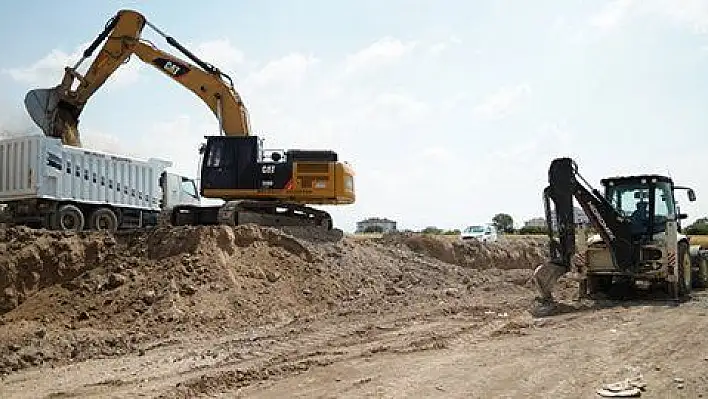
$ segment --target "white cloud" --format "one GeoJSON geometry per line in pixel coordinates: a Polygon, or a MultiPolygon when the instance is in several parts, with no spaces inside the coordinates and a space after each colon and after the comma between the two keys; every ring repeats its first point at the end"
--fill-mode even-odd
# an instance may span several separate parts
{"type": "Polygon", "coordinates": [[[398,39],[390,37],[384,37],[365,48],[353,54],[347,56],[345,62],[345,72],[350,73],[374,69],[378,67],[389,65],[395,62],[414,49],[418,43],[414,41],[405,43],[398,39]]]}
{"type": "MultiPolygon", "coordinates": [[[[80,59],[85,48],[88,47],[89,43],[83,43],[75,48],[72,52],[68,53],[60,49],[53,49],[46,55],[29,66],[3,69],[3,73],[8,75],[16,81],[28,84],[33,87],[52,87],[59,84],[64,74],[64,68],[68,66],[73,67],[80,59]]],[[[141,61],[131,60],[126,64],[121,65],[112,76],[107,79],[106,84],[107,89],[127,86],[136,83],[139,78],[139,73],[142,67],[139,63],[141,61]]],[[[84,60],[79,69],[79,73],[84,74],[95,57],[98,53],[98,49],[91,58],[84,60]]]]}
{"type": "Polygon", "coordinates": [[[658,16],[690,29],[695,33],[703,34],[708,33],[708,1],[702,0],[613,0],[605,5],[600,11],[590,16],[588,20],[590,25],[595,28],[606,31],[616,28],[633,16],[658,16]]]}
{"type": "Polygon", "coordinates": [[[299,87],[312,67],[321,61],[314,56],[297,53],[291,53],[279,59],[269,62],[261,69],[248,76],[244,84],[256,88],[271,85],[276,87],[295,88],[299,87]]]}
{"type": "Polygon", "coordinates": [[[423,157],[430,161],[444,163],[449,160],[453,157],[451,153],[447,148],[440,146],[433,146],[423,150],[423,157]]]}
{"type": "Polygon", "coordinates": [[[457,45],[462,43],[462,40],[458,37],[452,34],[450,37],[442,41],[436,42],[430,45],[428,49],[431,55],[438,55],[443,52],[447,50],[452,46],[457,45]]]}
{"type": "Polygon", "coordinates": [[[525,83],[514,86],[509,86],[503,87],[493,94],[488,97],[480,104],[473,108],[474,114],[485,118],[496,119],[506,116],[515,111],[521,102],[530,94],[531,90],[529,84],[525,83]]]}
{"type": "Polygon", "coordinates": [[[645,6],[655,13],[662,14],[675,22],[688,27],[696,33],[704,34],[708,32],[708,1],[702,0],[649,0],[645,6]]]}
{"type": "Polygon", "coordinates": [[[396,120],[402,122],[414,122],[426,116],[429,110],[429,106],[425,103],[409,96],[397,93],[384,92],[377,95],[374,99],[370,109],[371,112],[379,117],[391,120],[396,120]]]}
{"type": "Polygon", "coordinates": [[[627,15],[634,4],[636,0],[614,0],[604,5],[601,11],[591,16],[589,20],[590,25],[603,30],[608,30],[617,27],[627,15]]]}
{"type": "Polygon", "coordinates": [[[15,104],[8,104],[3,101],[0,104],[0,108],[3,112],[0,112],[0,137],[14,137],[31,134],[39,133],[39,130],[29,116],[24,110],[23,105],[15,104]]]}
{"type": "Polygon", "coordinates": [[[241,65],[245,62],[245,57],[243,52],[235,46],[227,39],[219,39],[200,43],[195,46],[193,52],[197,57],[227,73],[241,65]]]}

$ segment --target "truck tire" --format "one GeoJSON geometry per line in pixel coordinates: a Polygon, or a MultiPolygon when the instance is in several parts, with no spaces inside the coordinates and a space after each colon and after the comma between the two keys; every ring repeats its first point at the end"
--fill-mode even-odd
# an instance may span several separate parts
{"type": "Polygon", "coordinates": [[[688,244],[684,242],[680,242],[678,245],[678,256],[677,260],[678,276],[678,291],[677,293],[679,298],[689,295],[691,292],[693,280],[692,275],[692,268],[688,244]]]}
{"type": "Polygon", "coordinates": [[[91,216],[89,226],[91,230],[113,233],[118,230],[118,219],[115,213],[109,208],[100,208],[94,211],[91,216]]]}
{"type": "Polygon", "coordinates": [[[83,214],[79,208],[73,205],[67,204],[59,207],[59,208],[55,216],[54,228],[63,231],[73,231],[77,232],[83,230],[85,225],[85,219],[83,214]]]}

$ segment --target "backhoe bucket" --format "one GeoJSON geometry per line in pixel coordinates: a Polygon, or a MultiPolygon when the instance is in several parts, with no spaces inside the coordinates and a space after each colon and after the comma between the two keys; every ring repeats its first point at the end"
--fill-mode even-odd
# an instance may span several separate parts
{"type": "Polygon", "coordinates": [[[560,277],[566,273],[566,269],[563,267],[551,262],[547,262],[540,265],[534,270],[532,279],[534,284],[540,295],[541,302],[552,302],[553,300],[552,292],[555,285],[560,277]]]}
{"type": "Polygon", "coordinates": [[[41,129],[45,135],[52,137],[60,138],[64,144],[80,147],[80,140],[77,126],[79,121],[67,107],[62,107],[61,100],[61,89],[59,86],[51,89],[35,89],[30,91],[26,94],[24,102],[27,111],[31,118],[41,129]]]}

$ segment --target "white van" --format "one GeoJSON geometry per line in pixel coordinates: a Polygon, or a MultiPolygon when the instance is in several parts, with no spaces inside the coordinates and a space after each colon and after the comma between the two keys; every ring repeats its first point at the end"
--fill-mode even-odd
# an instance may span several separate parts
{"type": "Polygon", "coordinates": [[[462,240],[470,240],[472,239],[484,242],[493,242],[497,241],[498,237],[497,230],[493,224],[482,224],[478,225],[471,225],[465,228],[462,232],[460,236],[462,240]]]}

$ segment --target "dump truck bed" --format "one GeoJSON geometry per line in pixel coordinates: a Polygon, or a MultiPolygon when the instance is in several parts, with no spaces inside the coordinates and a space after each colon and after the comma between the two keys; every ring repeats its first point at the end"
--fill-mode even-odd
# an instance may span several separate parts
{"type": "Polygon", "coordinates": [[[171,162],[153,158],[144,160],[98,151],[62,145],[59,139],[38,135],[6,139],[0,139],[0,203],[37,198],[88,203],[109,204],[118,207],[127,207],[154,210],[159,210],[162,191],[159,185],[160,176],[165,169],[171,166],[171,162]]]}

